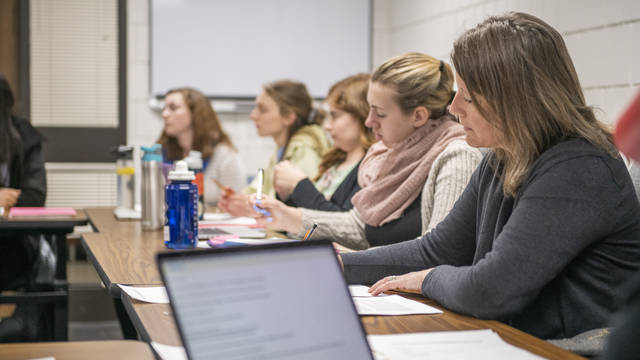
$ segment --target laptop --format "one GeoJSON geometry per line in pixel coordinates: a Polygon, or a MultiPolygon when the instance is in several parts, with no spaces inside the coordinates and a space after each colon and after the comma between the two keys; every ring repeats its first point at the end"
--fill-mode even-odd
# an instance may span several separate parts
{"type": "Polygon", "coordinates": [[[329,241],[312,241],[201,250],[166,252],[157,255],[157,262],[164,281],[181,338],[189,359],[369,359],[373,359],[366,337],[337,260],[334,248],[329,241]]]}

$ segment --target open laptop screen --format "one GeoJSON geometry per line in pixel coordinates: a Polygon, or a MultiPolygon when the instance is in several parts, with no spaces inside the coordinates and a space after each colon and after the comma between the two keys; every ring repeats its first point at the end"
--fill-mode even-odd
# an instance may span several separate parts
{"type": "Polygon", "coordinates": [[[309,242],[198,251],[159,254],[158,260],[185,348],[191,359],[331,359],[337,358],[372,359],[360,321],[354,307],[331,245],[327,242],[309,242]]]}

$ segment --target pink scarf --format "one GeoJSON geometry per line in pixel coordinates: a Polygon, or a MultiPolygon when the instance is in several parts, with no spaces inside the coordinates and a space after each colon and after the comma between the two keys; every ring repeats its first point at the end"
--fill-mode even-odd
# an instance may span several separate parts
{"type": "Polygon", "coordinates": [[[423,126],[417,129],[403,141],[391,148],[387,148],[381,141],[371,146],[361,163],[358,173],[358,182],[362,189],[353,196],[352,202],[366,224],[377,227],[401,217],[404,211],[420,194],[427,178],[433,162],[451,141],[465,138],[463,127],[449,116],[444,116],[438,119],[431,119],[423,126]]]}

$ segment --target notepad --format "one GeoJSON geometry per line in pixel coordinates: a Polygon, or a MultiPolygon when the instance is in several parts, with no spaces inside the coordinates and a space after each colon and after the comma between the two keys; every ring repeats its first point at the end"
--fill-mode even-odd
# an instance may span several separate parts
{"type": "Polygon", "coordinates": [[[66,207],[52,208],[44,207],[12,207],[9,212],[9,218],[30,217],[71,217],[77,214],[74,208],[66,207]]]}

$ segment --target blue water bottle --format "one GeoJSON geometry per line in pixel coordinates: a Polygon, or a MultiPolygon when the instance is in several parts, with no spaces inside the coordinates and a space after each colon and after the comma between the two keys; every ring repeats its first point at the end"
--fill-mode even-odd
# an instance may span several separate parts
{"type": "Polygon", "coordinates": [[[193,248],[197,247],[198,237],[198,216],[197,212],[198,204],[198,190],[197,186],[191,182],[195,179],[194,173],[188,170],[187,162],[183,161],[178,161],[175,166],[175,170],[169,172],[168,178],[169,182],[165,189],[166,209],[165,238],[165,244],[168,248],[179,249],[193,248]]]}

